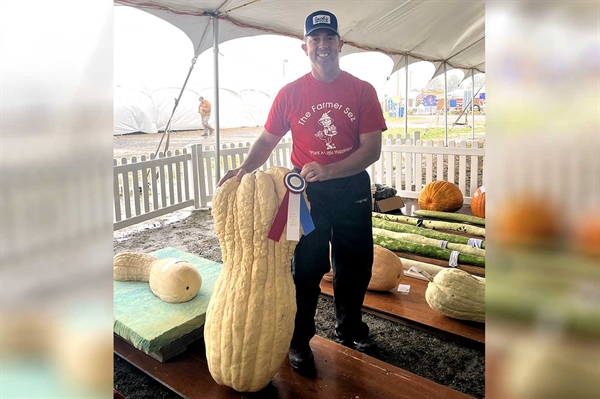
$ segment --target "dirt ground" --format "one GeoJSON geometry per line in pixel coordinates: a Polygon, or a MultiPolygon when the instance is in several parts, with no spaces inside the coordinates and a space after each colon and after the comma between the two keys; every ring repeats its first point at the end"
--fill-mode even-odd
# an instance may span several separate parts
{"type": "MultiPolygon", "coordinates": [[[[365,313],[362,317],[370,325],[372,337],[380,348],[379,359],[423,377],[477,398],[483,398],[485,393],[485,353],[483,348],[462,344],[458,344],[419,330],[365,313]]],[[[115,232],[114,239],[114,254],[124,251],[135,251],[150,252],[166,247],[173,247],[221,263],[221,253],[218,241],[214,232],[214,223],[209,210],[199,211],[181,211],[167,217],[160,218],[115,232]]],[[[116,355],[114,355],[114,380],[115,388],[129,399],[165,398],[165,399],[180,397],[116,355]]],[[[316,321],[318,335],[331,340],[334,329],[333,303],[330,299],[322,298],[319,303],[316,321]]]]}
{"type": "MultiPolygon", "coordinates": [[[[154,154],[159,147],[161,152],[165,150],[166,141],[168,136],[162,133],[150,134],[140,133],[114,136],[113,145],[113,150],[114,158],[119,159],[123,157],[128,158],[134,156],[154,154]]],[[[202,137],[203,130],[194,130],[192,131],[171,132],[169,136],[169,142],[168,151],[183,150],[187,145],[198,144],[205,146],[215,146],[215,139],[214,135],[207,137],[202,137]]],[[[221,129],[220,134],[220,145],[224,144],[253,143],[255,139],[259,136],[263,129],[262,127],[243,127],[245,128],[221,129]]]]}

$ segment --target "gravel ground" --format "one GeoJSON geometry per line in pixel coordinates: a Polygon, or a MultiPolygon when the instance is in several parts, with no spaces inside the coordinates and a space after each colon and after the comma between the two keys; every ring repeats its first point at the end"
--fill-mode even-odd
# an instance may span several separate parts
{"type": "MultiPolygon", "coordinates": [[[[485,394],[485,353],[483,348],[448,341],[419,330],[365,313],[363,317],[370,326],[373,338],[380,347],[379,359],[423,377],[477,398],[483,398],[485,394]]],[[[166,247],[173,247],[221,263],[221,253],[217,239],[214,233],[214,223],[209,211],[202,210],[193,212],[180,211],[166,218],[157,219],[115,232],[114,253],[130,250],[150,252],[166,247]]],[[[180,397],[128,363],[115,355],[114,372],[114,383],[117,390],[129,399],[166,398],[176,398],[180,397]]],[[[317,335],[331,340],[334,329],[333,305],[331,299],[323,298],[319,301],[317,316],[317,335]]]]}

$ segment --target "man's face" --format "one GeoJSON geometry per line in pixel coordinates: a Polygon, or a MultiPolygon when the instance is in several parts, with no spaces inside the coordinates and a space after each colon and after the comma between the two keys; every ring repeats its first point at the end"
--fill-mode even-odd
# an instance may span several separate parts
{"type": "Polygon", "coordinates": [[[337,34],[328,29],[319,29],[314,31],[306,37],[302,48],[309,57],[313,65],[319,67],[324,68],[335,65],[336,67],[339,63],[339,54],[343,45],[343,42],[337,34]]]}

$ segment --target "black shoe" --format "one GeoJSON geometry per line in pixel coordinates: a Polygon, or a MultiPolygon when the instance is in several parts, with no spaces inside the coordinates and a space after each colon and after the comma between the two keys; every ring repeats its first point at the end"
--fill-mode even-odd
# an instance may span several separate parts
{"type": "Polygon", "coordinates": [[[373,356],[377,355],[378,351],[378,347],[377,344],[370,338],[368,337],[364,339],[359,341],[353,341],[354,347],[357,351],[364,353],[368,355],[373,356]]]}
{"type": "Polygon", "coordinates": [[[308,345],[302,348],[290,347],[289,352],[289,359],[291,367],[297,372],[302,375],[313,375],[316,370],[314,360],[314,356],[312,351],[308,345]]]}
{"type": "Polygon", "coordinates": [[[337,334],[335,334],[333,340],[335,342],[371,356],[375,356],[378,352],[378,348],[376,343],[372,339],[368,337],[364,339],[357,341],[349,340],[340,338],[337,334]]]}
{"type": "Polygon", "coordinates": [[[349,340],[343,339],[336,334],[334,334],[334,336],[332,340],[337,343],[351,348],[354,348],[354,345],[352,340],[349,340]]]}

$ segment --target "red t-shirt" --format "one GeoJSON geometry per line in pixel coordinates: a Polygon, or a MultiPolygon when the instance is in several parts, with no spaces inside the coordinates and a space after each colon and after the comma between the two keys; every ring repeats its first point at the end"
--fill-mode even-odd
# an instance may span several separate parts
{"type": "Polygon", "coordinates": [[[282,137],[291,129],[293,141],[291,160],[293,165],[298,168],[311,161],[326,165],[342,160],[355,151],[360,145],[359,135],[380,130],[384,132],[387,128],[376,92],[372,85],[353,76],[344,71],[332,82],[318,81],[309,73],[282,88],[277,95],[271,108],[265,127],[268,132],[282,137]]]}

